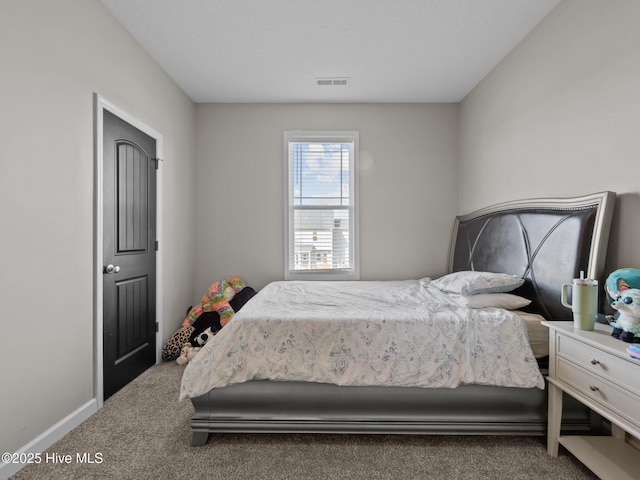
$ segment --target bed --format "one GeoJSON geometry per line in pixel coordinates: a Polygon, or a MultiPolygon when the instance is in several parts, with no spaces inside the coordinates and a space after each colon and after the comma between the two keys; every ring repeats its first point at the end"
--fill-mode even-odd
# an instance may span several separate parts
{"type": "MultiPolygon", "coordinates": [[[[435,434],[546,434],[547,397],[543,378],[547,371],[546,333],[538,325],[542,319],[571,321],[571,311],[560,304],[561,285],[583,272],[590,278],[602,279],[615,196],[611,191],[571,198],[530,199],[491,206],[455,219],[447,274],[502,274],[519,280],[518,287],[500,290],[531,301],[521,308],[466,308],[460,304],[468,292],[450,292],[444,277],[384,282],[274,282],[259,292],[184,370],[180,398],[190,398],[195,410],[191,420],[192,446],[205,444],[210,433],[231,432],[296,432],[435,434]],[[296,322],[306,322],[305,332],[331,330],[321,313],[333,307],[347,325],[338,336],[366,344],[365,355],[371,366],[357,370],[349,361],[355,350],[352,344],[334,341],[322,346],[324,334],[304,342],[300,333],[291,336],[298,356],[292,357],[282,341],[296,322]],[[438,325],[436,345],[464,340],[442,351],[426,345],[415,332],[414,349],[389,366],[398,332],[369,336],[365,330],[386,328],[390,324],[411,332],[419,324],[438,325]],[[250,357],[261,357],[250,346],[249,336],[270,338],[277,333],[283,346],[262,354],[263,364],[272,363],[272,370],[253,369],[250,357]],[[425,365],[425,357],[443,358],[454,349],[462,347],[466,360],[427,369],[428,385],[413,364],[425,365]],[[366,302],[346,311],[339,292],[345,292],[346,298],[364,297],[366,302]],[[387,307],[376,303],[389,289],[400,301],[387,307]],[[443,292],[441,303],[428,312],[410,302],[429,303],[443,292]],[[444,324],[446,316],[473,315],[472,320],[458,319],[452,328],[444,324]],[[280,304],[290,304],[295,321],[281,317],[280,304]],[[252,350],[232,360],[227,368],[222,364],[232,353],[243,348],[252,350]],[[296,377],[301,371],[319,373],[311,379],[296,377]],[[305,361],[304,352],[315,351],[314,361],[305,361]],[[334,366],[330,372],[317,366],[325,362],[334,366]],[[524,330],[525,344],[520,343],[517,330],[524,330]],[[302,310],[307,302],[312,304],[311,313],[302,310]],[[405,312],[416,313],[410,319],[405,312]]],[[[568,398],[564,418],[563,430],[576,432],[591,429],[590,412],[568,398]]]]}

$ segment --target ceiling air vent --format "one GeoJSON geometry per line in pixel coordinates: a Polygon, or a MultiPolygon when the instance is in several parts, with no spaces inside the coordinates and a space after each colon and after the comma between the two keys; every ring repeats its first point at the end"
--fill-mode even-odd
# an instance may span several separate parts
{"type": "Polygon", "coordinates": [[[316,77],[316,84],[319,86],[345,86],[349,85],[350,77],[316,77]]]}

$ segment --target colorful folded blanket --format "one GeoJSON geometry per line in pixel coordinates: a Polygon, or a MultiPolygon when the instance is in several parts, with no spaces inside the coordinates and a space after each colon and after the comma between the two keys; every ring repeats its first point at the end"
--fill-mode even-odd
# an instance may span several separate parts
{"type": "Polygon", "coordinates": [[[631,358],[640,359],[640,345],[636,344],[629,344],[627,347],[627,352],[630,356],[631,358]]]}

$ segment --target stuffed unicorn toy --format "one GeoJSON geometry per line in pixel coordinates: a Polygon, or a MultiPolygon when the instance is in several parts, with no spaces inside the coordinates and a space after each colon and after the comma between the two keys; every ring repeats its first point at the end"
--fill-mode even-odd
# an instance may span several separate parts
{"type": "Polygon", "coordinates": [[[623,291],[621,296],[610,304],[619,314],[615,320],[610,325],[623,331],[616,337],[628,343],[640,343],[640,289],[628,289],[623,291]]]}
{"type": "Polygon", "coordinates": [[[616,311],[613,321],[609,324],[613,327],[612,336],[628,343],[640,343],[640,270],[632,268],[625,268],[614,271],[610,274],[605,283],[605,289],[612,306],[616,311]]]}

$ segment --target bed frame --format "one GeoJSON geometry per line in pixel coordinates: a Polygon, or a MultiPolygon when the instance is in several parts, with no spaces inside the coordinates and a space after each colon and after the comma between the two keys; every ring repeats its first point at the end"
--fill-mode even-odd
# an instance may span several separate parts
{"type": "MultiPolygon", "coordinates": [[[[195,411],[192,417],[192,446],[205,444],[211,432],[304,432],[349,433],[449,434],[546,434],[547,390],[471,385],[464,385],[454,389],[393,387],[360,387],[300,382],[279,382],[260,380],[215,389],[192,400],[195,411]]],[[[551,320],[571,320],[571,311],[560,304],[561,284],[577,277],[582,270],[590,278],[602,279],[606,251],[615,198],[611,191],[581,197],[525,200],[499,204],[455,219],[448,271],[472,270],[510,273],[525,278],[525,284],[516,292],[533,300],[529,309],[551,320]]],[[[590,429],[590,411],[567,398],[563,418],[563,431],[582,432],[590,429]]],[[[539,363],[545,375],[547,364],[543,360],[539,363]]]]}

